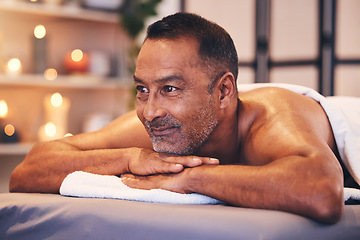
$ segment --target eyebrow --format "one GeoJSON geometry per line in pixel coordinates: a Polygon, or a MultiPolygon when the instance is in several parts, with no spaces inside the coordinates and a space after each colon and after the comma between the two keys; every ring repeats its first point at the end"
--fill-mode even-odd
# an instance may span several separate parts
{"type": "MultiPolygon", "coordinates": [[[[181,82],[185,80],[180,76],[176,75],[172,75],[162,78],[157,79],[153,82],[158,83],[164,83],[172,81],[179,81],[181,82]]],[[[137,83],[144,84],[145,82],[139,78],[134,75],[133,74],[133,78],[136,84],[137,83]]]]}

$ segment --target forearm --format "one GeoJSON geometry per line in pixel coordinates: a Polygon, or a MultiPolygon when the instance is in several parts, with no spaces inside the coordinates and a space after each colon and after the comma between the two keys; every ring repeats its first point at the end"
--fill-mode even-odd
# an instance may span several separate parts
{"type": "Polygon", "coordinates": [[[24,160],[13,172],[10,181],[10,191],[15,192],[43,192],[58,193],[61,184],[64,178],[70,173],[74,171],[84,171],[101,174],[119,175],[128,171],[128,164],[129,158],[135,154],[136,149],[129,148],[125,149],[111,149],[85,150],[80,150],[73,146],[61,141],[52,141],[54,142],[41,143],[37,144],[29,153],[24,160]]]}
{"type": "MultiPolygon", "coordinates": [[[[267,188],[261,180],[262,177],[260,173],[259,178],[255,176],[254,167],[245,166],[223,165],[215,168],[211,166],[204,166],[187,170],[188,172],[185,182],[186,192],[195,192],[210,196],[235,206],[258,208],[267,208],[266,205],[270,205],[271,194],[267,194],[267,192],[272,192],[271,190],[274,186],[269,185],[267,188]]],[[[270,208],[274,208],[274,206],[269,206],[270,208]]]]}
{"type": "Polygon", "coordinates": [[[236,206],[277,210],[289,212],[316,219],[317,220],[330,223],[337,221],[341,215],[343,203],[341,181],[334,176],[328,180],[320,179],[302,181],[303,177],[295,176],[300,174],[292,169],[287,171],[281,170],[274,164],[269,166],[263,166],[259,167],[251,166],[203,166],[189,170],[185,182],[187,186],[187,192],[196,192],[207,195],[236,206]]]}
{"type": "Polygon", "coordinates": [[[155,152],[142,146],[132,147],[124,147],[113,148],[106,145],[78,144],[76,139],[70,142],[63,139],[55,141],[37,144],[29,153],[24,160],[13,172],[10,181],[10,191],[33,192],[43,192],[58,193],[61,184],[64,178],[70,173],[76,171],[84,171],[92,173],[107,175],[120,175],[124,173],[132,173],[138,175],[150,175],[160,173],[180,173],[184,168],[184,166],[193,167],[203,164],[218,164],[218,160],[209,158],[202,158],[194,156],[189,156],[185,157],[155,152]]]}

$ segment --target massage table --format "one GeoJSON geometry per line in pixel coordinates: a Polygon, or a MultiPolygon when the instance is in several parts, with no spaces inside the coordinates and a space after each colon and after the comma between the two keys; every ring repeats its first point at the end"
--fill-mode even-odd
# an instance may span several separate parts
{"type": "Polygon", "coordinates": [[[168,204],[109,199],[65,197],[56,194],[4,193],[0,196],[0,239],[17,240],[62,239],[121,239],[142,240],[146,239],[163,240],[191,239],[202,240],[260,239],[267,240],[310,239],[323,240],[339,239],[343,240],[350,239],[355,240],[360,238],[360,205],[346,205],[344,213],[340,221],[332,225],[323,224],[297,215],[284,212],[236,207],[219,204],[213,205],[168,204]]]}
{"type": "MultiPolygon", "coordinates": [[[[0,195],[0,239],[142,239],[152,239],[156,240],[167,239],[198,239],[278,239],[327,239],[360,239],[360,219],[359,190],[354,191],[357,205],[345,205],[344,212],[340,221],[334,225],[323,224],[307,218],[286,212],[246,208],[230,206],[220,202],[205,198],[205,202],[193,202],[184,200],[182,195],[178,198],[175,193],[168,193],[158,189],[145,193],[151,199],[142,199],[143,193],[136,192],[136,197],[132,198],[123,193],[130,191],[148,191],[123,188],[119,189],[119,179],[115,176],[102,176],[79,172],[67,175],[60,189],[61,195],[57,194],[4,193],[0,195]],[[172,201],[177,198],[181,200],[172,201]]],[[[356,181],[360,183],[360,129],[355,126],[359,122],[345,111],[350,105],[347,99],[342,99],[345,106],[340,108],[344,113],[339,117],[338,110],[332,108],[333,98],[329,101],[313,90],[298,86],[280,85],[283,87],[313,98],[320,103],[326,112],[332,125],[339,151],[345,165],[356,181]],[[342,119],[349,118],[345,125],[342,119]]],[[[239,86],[241,90],[245,91],[253,89],[255,84],[239,86]]],[[[360,100],[356,99],[359,104],[354,107],[360,106],[360,100]]],[[[270,85],[255,85],[261,87],[270,85]]]]}

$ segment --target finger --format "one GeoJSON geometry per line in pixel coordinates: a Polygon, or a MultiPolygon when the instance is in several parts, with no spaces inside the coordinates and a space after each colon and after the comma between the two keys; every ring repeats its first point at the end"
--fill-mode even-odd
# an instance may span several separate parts
{"type": "Polygon", "coordinates": [[[133,188],[149,190],[152,189],[151,183],[145,180],[146,177],[140,176],[135,176],[131,174],[123,174],[121,177],[121,179],[122,183],[123,183],[129,187],[133,188]]]}
{"type": "Polygon", "coordinates": [[[202,164],[209,165],[219,165],[219,161],[220,162],[218,159],[214,158],[202,158],[202,164]]]}
{"type": "Polygon", "coordinates": [[[159,155],[162,161],[169,163],[180,164],[183,166],[189,167],[193,167],[202,165],[202,161],[200,157],[192,156],[180,156],[165,154],[161,154],[159,155]]]}
{"type": "Polygon", "coordinates": [[[151,172],[156,173],[177,173],[181,172],[184,168],[185,167],[181,164],[176,163],[162,162],[157,162],[152,166],[153,168],[151,171],[151,172]]]}
{"type": "MultiPolygon", "coordinates": [[[[168,166],[168,168],[169,172],[176,173],[181,172],[183,170],[184,166],[181,164],[174,164],[170,163],[168,166]]],[[[164,171],[164,172],[168,172],[168,171],[164,171]]]]}
{"type": "Polygon", "coordinates": [[[136,177],[132,174],[128,173],[124,174],[123,173],[120,177],[121,180],[126,179],[133,179],[136,177]]]}
{"type": "Polygon", "coordinates": [[[175,162],[184,166],[189,167],[194,167],[202,165],[217,165],[219,164],[219,160],[215,158],[206,157],[190,156],[175,156],[173,157],[169,157],[162,160],[169,162],[175,162]]]}

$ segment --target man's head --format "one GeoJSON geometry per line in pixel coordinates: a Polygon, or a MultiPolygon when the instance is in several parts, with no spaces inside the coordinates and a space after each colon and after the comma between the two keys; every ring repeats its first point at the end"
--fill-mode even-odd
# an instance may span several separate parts
{"type": "Polygon", "coordinates": [[[134,79],[138,91],[137,98],[137,113],[149,134],[155,151],[186,155],[193,154],[207,143],[218,127],[225,114],[226,106],[237,98],[236,93],[236,85],[233,70],[237,75],[237,63],[236,69],[224,60],[227,56],[227,62],[231,54],[220,54],[216,57],[218,50],[212,50],[210,44],[214,49],[224,47],[215,45],[223,42],[228,36],[233,47],[232,40],[224,30],[216,25],[194,15],[182,13],[167,17],[149,27],[148,34],[139,54],[134,79]],[[201,47],[202,42],[209,46],[201,47]],[[197,34],[196,29],[204,33],[197,34]],[[211,34],[205,34],[208,28],[211,34]],[[200,34],[204,39],[200,41],[200,34]],[[193,26],[184,26],[188,23],[193,26]],[[221,32],[216,34],[216,29],[221,32]],[[207,40],[207,35],[212,35],[207,40]],[[206,28],[201,30],[202,26],[206,28]],[[212,38],[221,38],[216,40],[212,38]]]}
{"type": "Polygon", "coordinates": [[[154,23],[148,27],[145,41],[148,39],[163,39],[174,40],[183,37],[195,38],[199,44],[198,53],[204,65],[208,67],[209,72],[208,73],[211,80],[209,87],[210,93],[215,82],[224,72],[230,72],[233,74],[236,82],[238,74],[238,56],[232,39],[228,33],[220,26],[197,15],[189,13],[176,13],[176,14],[168,16],[154,23]]]}

